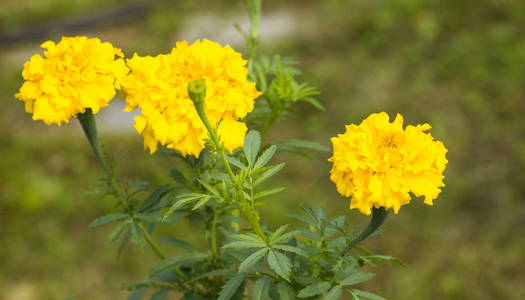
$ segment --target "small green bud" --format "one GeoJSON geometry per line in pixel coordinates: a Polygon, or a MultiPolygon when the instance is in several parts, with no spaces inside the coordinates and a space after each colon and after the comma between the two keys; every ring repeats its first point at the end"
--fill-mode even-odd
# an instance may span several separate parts
{"type": "Polygon", "coordinates": [[[188,94],[191,100],[196,104],[198,104],[203,103],[206,96],[206,86],[203,80],[195,80],[195,81],[189,82],[188,85],[188,94]]]}

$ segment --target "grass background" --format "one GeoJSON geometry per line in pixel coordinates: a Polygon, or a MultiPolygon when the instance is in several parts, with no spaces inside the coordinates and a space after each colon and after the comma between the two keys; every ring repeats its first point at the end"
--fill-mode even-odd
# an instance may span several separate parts
{"type": "MultiPolygon", "coordinates": [[[[372,112],[387,111],[393,118],[397,112],[404,116],[407,124],[430,122],[433,136],[443,141],[449,150],[445,189],[432,208],[416,200],[388,219],[381,237],[366,242],[365,246],[380,254],[390,254],[403,260],[409,267],[385,266],[378,270],[377,278],[363,287],[391,299],[525,299],[525,196],[525,3],[514,0],[425,0],[281,1],[263,1],[262,40],[261,53],[290,56],[299,61],[306,80],[320,88],[326,112],[318,112],[306,104],[296,105],[294,114],[274,127],[268,136],[271,141],[289,138],[312,140],[330,146],[329,138],[343,131],[346,124],[359,122],[372,112]]],[[[136,14],[102,21],[93,26],[73,28],[62,25],[136,2],[118,0],[2,0],[0,15],[0,253],[0,299],[62,299],[73,294],[79,299],[126,299],[127,293],[121,285],[144,279],[145,273],[155,262],[149,249],[128,249],[116,260],[116,247],[105,243],[109,228],[88,229],[87,225],[96,217],[115,210],[113,200],[86,194],[86,189],[95,187],[101,173],[76,121],[60,128],[33,121],[13,95],[22,84],[21,65],[35,53],[40,53],[39,44],[48,39],[58,41],[62,35],[94,35],[122,48],[128,57],[134,53],[152,55],[169,51],[177,40],[207,38],[245,50],[240,37],[233,28],[234,21],[247,30],[246,11],[241,1],[158,1],[136,14]],[[30,39],[11,41],[6,40],[25,28],[55,28],[48,33],[30,39]]],[[[288,221],[283,214],[298,211],[301,204],[324,205],[332,216],[344,214],[357,229],[366,225],[367,217],[347,209],[349,201],[338,195],[328,177],[328,155],[314,153],[311,159],[281,154],[274,161],[287,161],[287,167],[273,181],[288,188],[264,209],[263,217],[271,227],[288,221]]],[[[146,179],[159,184],[170,180],[166,166],[177,167],[177,161],[166,157],[150,155],[142,150],[142,139],[128,126],[130,118],[118,113],[123,100],[114,100],[110,109],[100,114],[101,137],[107,152],[114,156],[130,149],[118,175],[128,180],[146,179]]],[[[170,234],[194,241],[202,240],[201,232],[185,221],[170,234]]]]}

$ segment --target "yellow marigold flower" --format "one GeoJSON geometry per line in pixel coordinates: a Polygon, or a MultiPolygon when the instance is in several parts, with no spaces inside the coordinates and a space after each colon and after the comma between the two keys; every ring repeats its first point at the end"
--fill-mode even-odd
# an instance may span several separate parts
{"type": "Polygon", "coordinates": [[[254,108],[254,99],[261,94],[255,89],[255,83],[247,81],[247,73],[246,62],[241,55],[228,46],[223,47],[217,43],[205,39],[202,41],[198,40],[190,46],[186,41],[176,43],[170,54],[141,57],[136,54],[126,62],[132,71],[122,82],[127,105],[125,111],[131,111],[138,107],[143,115],[135,116],[135,129],[144,136],[144,147],[154,153],[157,149],[159,143],[169,148],[178,150],[182,154],[199,156],[207,136],[206,128],[199,117],[192,101],[189,97],[187,90],[188,83],[195,80],[203,80],[206,85],[206,97],[204,101],[205,112],[212,125],[219,124],[217,130],[226,150],[231,151],[242,146],[247,129],[246,125],[239,121],[254,108]]]}
{"type": "Polygon", "coordinates": [[[442,174],[448,161],[445,157],[447,151],[442,142],[434,140],[430,134],[425,132],[432,127],[427,124],[414,126],[410,125],[403,129],[403,117],[398,114],[393,123],[389,123],[389,116],[384,112],[369,115],[359,126],[352,124],[346,126],[346,132],[331,139],[333,146],[333,155],[329,160],[333,165],[330,178],[336,185],[338,192],[344,196],[351,197],[350,209],[356,208],[364,214],[370,215],[372,206],[393,209],[396,214],[401,206],[411,202],[410,192],[417,197],[424,196],[424,203],[430,205],[440,192],[440,187],[444,186],[442,174]]]}
{"type": "Polygon", "coordinates": [[[25,111],[33,114],[33,120],[41,120],[49,125],[55,123],[60,126],[62,122],[68,123],[70,118],[90,108],[95,115],[103,107],[107,106],[109,101],[116,95],[115,88],[120,88],[120,80],[128,71],[123,59],[115,59],[115,56],[123,57],[121,50],[113,47],[109,42],[101,42],[98,38],[76,37],[63,37],[57,45],[52,40],[44,43],[40,46],[45,49],[44,54],[45,58],[38,54],[31,57],[30,61],[25,63],[22,74],[25,81],[15,97],[25,102],[25,111]]]}

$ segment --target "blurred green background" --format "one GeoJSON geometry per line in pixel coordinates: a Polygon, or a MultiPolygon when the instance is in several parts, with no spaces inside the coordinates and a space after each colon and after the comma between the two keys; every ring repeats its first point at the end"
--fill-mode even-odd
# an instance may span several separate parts
{"type": "MultiPolygon", "coordinates": [[[[390,254],[403,260],[408,267],[385,266],[377,270],[377,278],[362,287],[391,299],[525,299],[525,23],[525,2],[516,0],[370,0],[280,1],[263,1],[261,54],[291,56],[300,62],[304,80],[319,87],[326,112],[318,112],[307,104],[298,104],[293,115],[272,129],[269,140],[308,139],[330,146],[329,138],[344,131],[344,124],[357,123],[373,112],[401,113],[409,124],[428,122],[433,125],[432,134],[449,148],[445,188],[433,207],[425,206],[417,199],[387,220],[384,235],[366,242],[365,246],[380,254],[390,254]]],[[[126,248],[121,258],[116,259],[116,245],[106,245],[107,228],[87,229],[88,224],[95,218],[116,209],[113,200],[89,195],[85,190],[95,187],[101,173],[76,121],[60,128],[33,121],[24,111],[24,104],[13,97],[22,82],[21,71],[23,63],[40,50],[39,45],[49,39],[58,41],[63,34],[97,36],[123,49],[127,56],[167,53],[177,40],[207,38],[245,50],[242,38],[233,27],[235,21],[248,30],[247,11],[241,1],[11,0],[2,0],[0,7],[0,249],[0,299],[11,300],[37,299],[62,299],[73,294],[79,299],[126,299],[127,293],[121,285],[145,279],[147,270],[156,262],[148,249],[126,248]]],[[[288,161],[285,170],[273,180],[288,188],[264,209],[263,216],[272,227],[287,221],[285,213],[298,212],[301,204],[324,205],[332,216],[344,214],[356,228],[362,228],[369,219],[356,211],[347,210],[348,200],[339,196],[329,178],[328,154],[313,154],[311,159],[281,153],[274,161],[288,161]]],[[[131,116],[122,113],[123,100],[115,100],[99,117],[101,138],[107,152],[114,156],[130,150],[117,175],[128,180],[146,179],[154,183],[169,182],[167,166],[176,167],[178,162],[170,157],[152,156],[142,150],[142,139],[131,127],[131,116]]],[[[171,234],[195,241],[201,240],[201,232],[184,222],[171,234]]]]}

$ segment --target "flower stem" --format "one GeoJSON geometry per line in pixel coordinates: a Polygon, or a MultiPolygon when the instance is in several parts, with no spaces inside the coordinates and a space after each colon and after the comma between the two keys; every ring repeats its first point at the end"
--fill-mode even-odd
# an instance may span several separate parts
{"type": "MultiPolygon", "coordinates": [[[[206,128],[215,149],[220,156],[224,166],[234,187],[241,192],[242,189],[235,176],[228,162],[223,148],[217,136],[215,129],[211,126],[204,109],[204,101],[206,94],[206,88],[204,82],[201,80],[196,80],[188,83],[188,93],[193,102],[199,116],[206,128]]],[[[262,229],[257,219],[258,219],[256,215],[253,211],[253,209],[247,209],[248,205],[242,205],[241,209],[245,215],[255,232],[267,242],[267,238],[262,229]]]]}
{"type": "Polygon", "coordinates": [[[379,208],[373,207],[372,210],[372,217],[370,222],[366,228],[361,232],[359,236],[355,239],[342,251],[341,255],[344,256],[348,253],[348,251],[357,245],[368,237],[380,227],[385,221],[388,214],[388,211],[383,208],[384,207],[379,208]]]}

